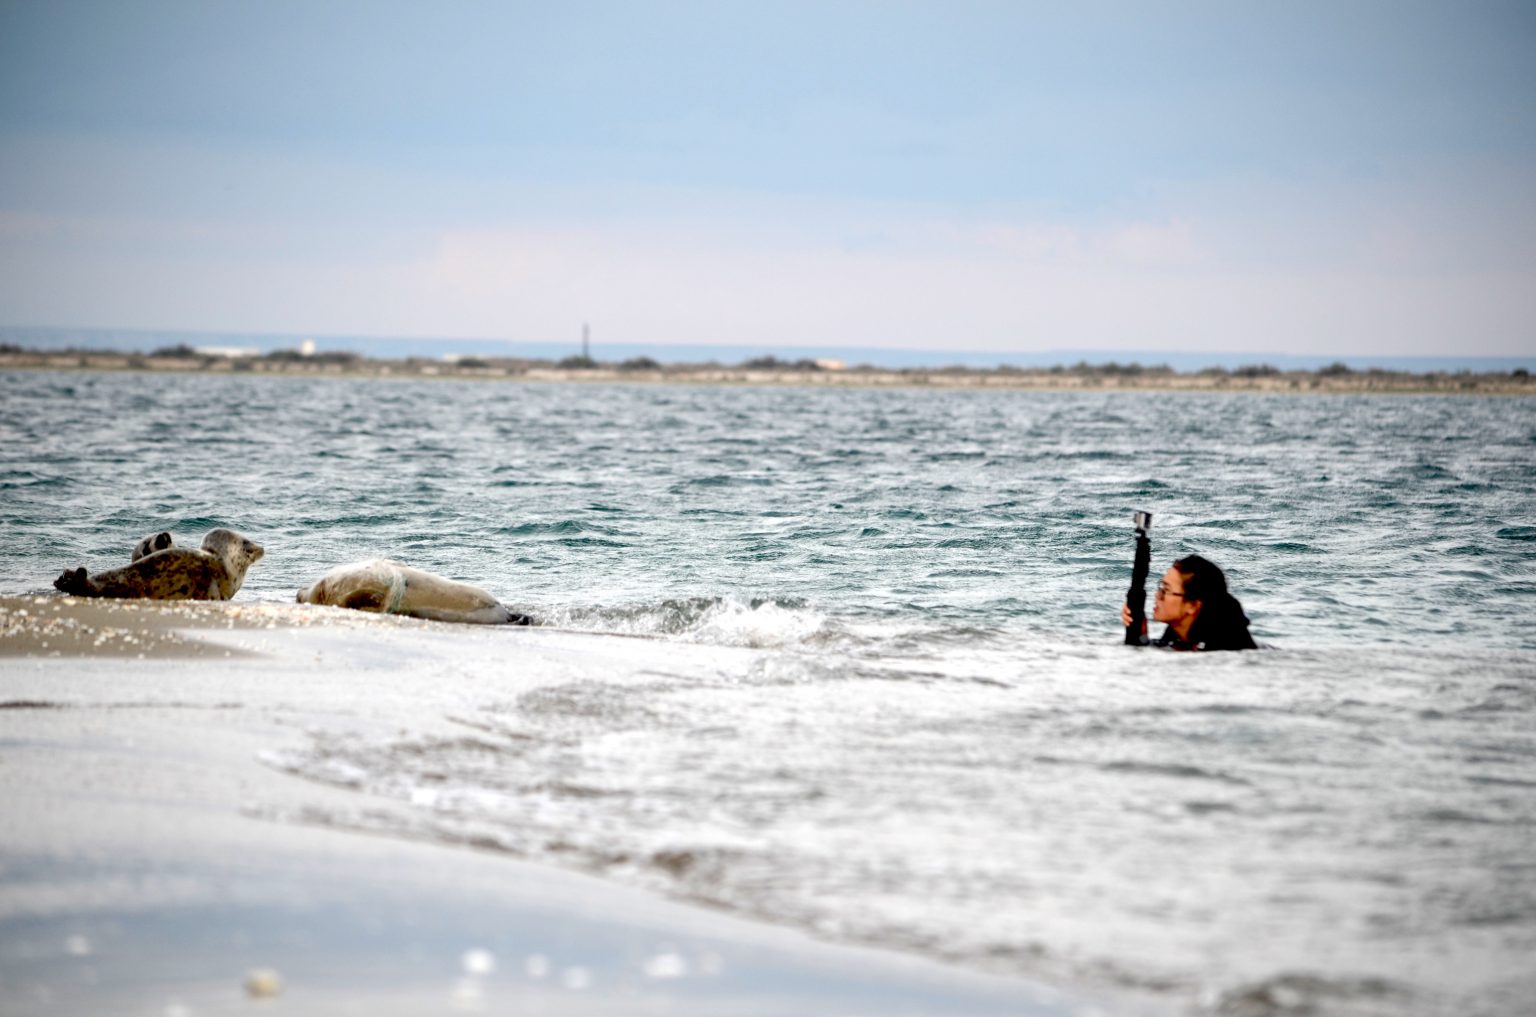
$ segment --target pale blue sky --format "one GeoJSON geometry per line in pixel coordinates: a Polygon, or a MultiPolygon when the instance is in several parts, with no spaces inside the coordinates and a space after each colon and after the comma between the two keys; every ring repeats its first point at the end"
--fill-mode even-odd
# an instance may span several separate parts
{"type": "Polygon", "coordinates": [[[0,324],[551,340],[575,335],[586,320],[609,342],[1039,350],[1069,348],[1415,355],[1536,353],[1536,6],[1528,3],[1077,4],[971,3],[85,3],[0,0],[0,324]]]}

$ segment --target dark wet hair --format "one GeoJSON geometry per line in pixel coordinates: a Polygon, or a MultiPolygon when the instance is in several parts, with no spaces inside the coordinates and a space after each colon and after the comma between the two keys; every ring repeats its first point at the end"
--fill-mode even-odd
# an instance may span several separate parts
{"type": "Polygon", "coordinates": [[[1202,606],[1186,640],[1207,650],[1240,650],[1258,648],[1249,631],[1249,622],[1238,600],[1229,593],[1225,575],[1217,565],[1199,555],[1189,555],[1172,563],[1184,580],[1183,594],[1186,601],[1199,601],[1202,606]]]}

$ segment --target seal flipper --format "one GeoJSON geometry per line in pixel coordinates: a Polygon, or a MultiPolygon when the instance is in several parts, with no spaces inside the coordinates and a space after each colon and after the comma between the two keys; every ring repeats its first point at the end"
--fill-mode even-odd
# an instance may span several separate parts
{"type": "Polygon", "coordinates": [[[513,612],[509,610],[509,616],[505,624],[521,626],[531,626],[536,624],[534,620],[531,616],[517,612],[513,612]]]}
{"type": "Polygon", "coordinates": [[[135,547],[131,555],[131,561],[135,561],[154,553],[174,546],[173,536],[168,532],[162,532],[142,538],[135,547]]]}
{"type": "Polygon", "coordinates": [[[378,592],[371,590],[359,590],[348,595],[338,606],[345,608],[367,611],[381,612],[385,610],[386,606],[384,599],[378,592]]]}
{"type": "Polygon", "coordinates": [[[59,578],[54,581],[54,587],[64,593],[77,596],[94,596],[96,591],[91,586],[87,571],[83,566],[73,570],[65,569],[59,578]]]}

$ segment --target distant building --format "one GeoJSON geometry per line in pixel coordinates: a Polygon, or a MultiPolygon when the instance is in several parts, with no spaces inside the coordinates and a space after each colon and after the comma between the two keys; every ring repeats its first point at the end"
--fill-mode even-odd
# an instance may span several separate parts
{"type": "Polygon", "coordinates": [[[306,339],[301,342],[299,349],[300,355],[304,357],[313,357],[316,352],[316,344],[314,340],[310,339],[306,339]]]}
{"type": "Polygon", "coordinates": [[[248,347],[202,346],[195,348],[195,353],[202,356],[236,359],[254,358],[260,355],[260,350],[248,347]]]}
{"type": "Polygon", "coordinates": [[[819,358],[814,361],[817,368],[827,371],[841,371],[846,369],[846,363],[840,359],[830,358],[819,358]]]}

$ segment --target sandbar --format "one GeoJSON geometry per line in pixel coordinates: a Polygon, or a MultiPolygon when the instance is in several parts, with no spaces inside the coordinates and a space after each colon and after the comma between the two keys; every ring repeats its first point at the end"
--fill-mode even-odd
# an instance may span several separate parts
{"type": "Polygon", "coordinates": [[[666,660],[666,643],[555,630],[452,626],[302,605],[269,603],[163,604],[37,596],[0,599],[0,994],[7,1014],[406,1014],[460,1012],[563,1014],[817,1014],[1074,1015],[1158,1012],[1143,1003],[965,971],[911,955],[840,945],[492,851],[364,834],[305,817],[410,807],[337,787],[308,783],[261,762],[265,754],[300,743],[314,728],[382,729],[439,724],[480,695],[496,660],[520,663],[491,676],[498,682],[536,682],[640,655],[666,660]]]}

